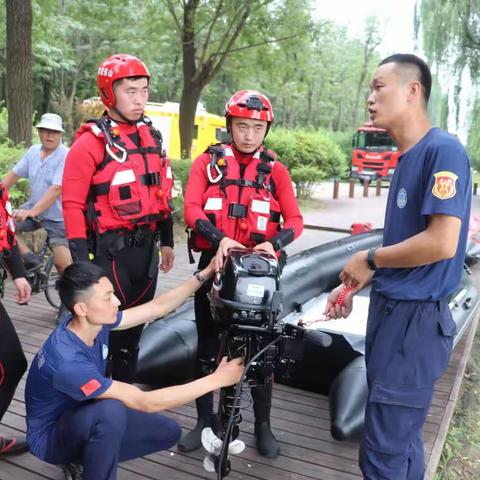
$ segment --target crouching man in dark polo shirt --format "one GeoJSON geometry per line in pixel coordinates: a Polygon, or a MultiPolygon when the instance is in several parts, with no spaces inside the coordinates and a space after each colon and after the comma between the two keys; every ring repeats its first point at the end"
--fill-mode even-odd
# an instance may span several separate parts
{"type": "Polygon", "coordinates": [[[186,384],[145,392],[133,385],[113,380],[106,375],[108,351],[108,336],[111,329],[120,330],[130,328],[165,315],[176,308],[198,289],[213,273],[212,264],[177,287],[140,306],[119,311],[120,301],[115,297],[113,287],[102,268],[89,262],[76,262],[65,269],[57,285],[62,302],[71,313],[52,333],[34,358],[26,383],[27,439],[31,452],[39,458],[49,463],[63,465],[67,478],[82,478],[86,480],[115,480],[118,462],[139,457],[172,447],[179,440],[181,431],[177,422],[157,412],[185,404],[206,393],[239,382],[243,370],[241,358],[228,362],[224,359],[213,374],[186,384]],[[83,477],[74,474],[83,468],[83,477]]]}

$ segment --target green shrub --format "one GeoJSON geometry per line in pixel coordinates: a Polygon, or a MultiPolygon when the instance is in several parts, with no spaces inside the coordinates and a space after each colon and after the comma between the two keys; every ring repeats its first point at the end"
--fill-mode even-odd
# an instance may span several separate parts
{"type": "Polygon", "coordinates": [[[173,200],[174,202],[174,207],[173,218],[176,225],[183,225],[184,223],[183,213],[184,197],[186,186],[191,166],[191,161],[188,159],[172,159],[171,162],[172,169],[175,180],[174,196],[173,200]]]}
{"type": "Polygon", "coordinates": [[[289,170],[293,168],[299,161],[297,152],[295,135],[293,131],[280,128],[274,128],[268,135],[265,141],[265,145],[276,152],[280,161],[286,165],[289,170]]]}
{"type": "Polygon", "coordinates": [[[296,184],[298,195],[306,197],[311,196],[313,184],[323,179],[346,176],[348,169],[348,157],[331,137],[330,132],[322,131],[288,130],[279,128],[272,131],[266,139],[266,145],[277,153],[279,160],[287,166],[291,173],[293,180],[296,184]],[[294,170],[297,170],[297,175],[293,174],[294,170]]]}
{"type": "Polygon", "coordinates": [[[177,192],[182,196],[185,190],[190,170],[191,166],[191,161],[187,159],[182,159],[178,160],[173,158],[171,161],[171,165],[173,173],[176,183],[178,182],[181,188],[181,192],[177,192]]]}
{"type": "MultiPolygon", "coordinates": [[[[7,139],[0,143],[0,178],[2,178],[18,161],[27,150],[23,147],[14,145],[7,139]]],[[[8,191],[14,208],[18,208],[22,204],[28,200],[29,192],[29,187],[27,179],[21,179],[17,184],[8,191]]]]}
{"type": "Polygon", "coordinates": [[[317,183],[321,180],[322,176],[322,171],[316,167],[311,165],[305,165],[301,166],[295,167],[291,170],[291,177],[296,186],[296,192],[298,198],[309,198],[312,196],[315,185],[317,183]]]}
{"type": "Polygon", "coordinates": [[[8,112],[6,108],[3,103],[4,102],[0,102],[0,142],[4,143],[3,142],[8,136],[8,112]]]}
{"type": "Polygon", "coordinates": [[[352,142],[353,130],[349,130],[345,131],[324,131],[331,139],[335,143],[336,143],[347,160],[347,163],[349,163],[351,159],[352,149],[352,142]]]}

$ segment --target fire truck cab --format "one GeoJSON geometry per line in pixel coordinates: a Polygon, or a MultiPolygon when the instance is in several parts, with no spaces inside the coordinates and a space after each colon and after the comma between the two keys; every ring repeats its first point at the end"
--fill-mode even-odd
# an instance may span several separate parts
{"type": "Polygon", "coordinates": [[[358,128],[353,137],[352,144],[351,178],[358,178],[362,183],[366,180],[370,181],[378,179],[386,180],[390,180],[396,167],[399,155],[398,149],[393,140],[386,130],[374,127],[370,124],[366,124],[358,128]]]}

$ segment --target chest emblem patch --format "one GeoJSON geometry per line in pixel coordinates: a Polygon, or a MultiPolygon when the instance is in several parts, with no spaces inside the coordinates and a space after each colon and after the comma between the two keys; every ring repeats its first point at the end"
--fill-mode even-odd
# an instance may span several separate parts
{"type": "Polygon", "coordinates": [[[406,206],[407,202],[407,193],[406,189],[402,187],[398,192],[397,195],[397,204],[398,208],[403,208],[406,206]]]}
{"type": "Polygon", "coordinates": [[[103,344],[102,347],[102,356],[103,360],[107,359],[108,353],[109,349],[108,351],[108,346],[105,344],[103,344]]]}
{"type": "Polygon", "coordinates": [[[432,194],[439,199],[444,200],[454,197],[456,193],[456,181],[458,178],[458,176],[451,172],[447,171],[441,171],[434,174],[435,181],[434,185],[432,189],[432,194]]]}

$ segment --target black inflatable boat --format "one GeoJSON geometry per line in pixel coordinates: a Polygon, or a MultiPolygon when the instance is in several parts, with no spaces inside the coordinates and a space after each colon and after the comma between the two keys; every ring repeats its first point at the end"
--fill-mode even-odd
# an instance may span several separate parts
{"type": "MultiPolygon", "coordinates": [[[[363,353],[366,317],[368,305],[368,288],[356,295],[353,314],[344,322],[325,322],[319,326],[330,334],[333,340],[328,349],[306,340],[303,360],[296,365],[287,376],[278,373],[275,381],[300,388],[328,395],[331,414],[331,433],[337,440],[350,440],[358,438],[363,426],[363,416],[366,403],[367,388],[363,353]]],[[[299,319],[317,318],[321,316],[327,293],[339,283],[338,276],[347,260],[354,252],[381,245],[383,230],[374,230],[368,233],[347,237],[300,252],[290,257],[281,277],[280,288],[283,293],[283,310],[280,316],[282,322],[297,323],[299,319]]],[[[150,385],[154,387],[183,383],[192,377],[197,340],[196,335],[193,300],[189,300],[184,305],[168,316],[152,323],[145,328],[140,343],[140,352],[136,379],[138,383],[150,385]]],[[[450,307],[457,327],[456,344],[477,313],[480,301],[479,295],[466,270],[460,287],[450,300],[450,307]]]]}

